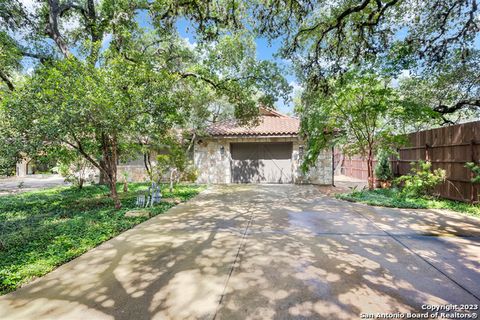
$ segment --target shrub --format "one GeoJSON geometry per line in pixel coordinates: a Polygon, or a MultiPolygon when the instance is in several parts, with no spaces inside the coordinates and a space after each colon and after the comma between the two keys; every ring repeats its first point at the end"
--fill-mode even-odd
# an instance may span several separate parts
{"type": "Polygon", "coordinates": [[[194,182],[197,180],[199,173],[197,168],[191,163],[188,164],[182,174],[182,180],[188,182],[194,182]]]}
{"type": "Polygon", "coordinates": [[[446,171],[442,169],[436,169],[432,171],[432,166],[431,162],[418,161],[418,163],[411,163],[412,168],[411,170],[411,174],[402,176],[396,179],[395,182],[403,186],[401,193],[405,196],[416,198],[429,195],[432,195],[434,188],[439,184],[445,181],[446,175],[446,171]],[[415,167],[416,164],[418,168],[415,167]]]}
{"type": "Polygon", "coordinates": [[[68,163],[63,163],[59,165],[58,170],[60,174],[64,177],[64,180],[81,189],[85,182],[93,182],[95,178],[95,171],[93,166],[86,160],[82,158],[77,158],[68,163]]]}
{"type": "Polygon", "coordinates": [[[380,152],[377,164],[375,168],[375,175],[378,180],[390,181],[393,177],[393,175],[390,164],[390,159],[389,161],[390,155],[386,152],[380,152]]]}
{"type": "MultiPolygon", "coordinates": [[[[475,176],[471,179],[472,183],[479,183],[480,185],[480,166],[472,162],[468,162],[465,166],[466,167],[472,171],[475,176]]],[[[480,192],[478,195],[479,199],[480,197],[480,192]]]]}
{"type": "Polygon", "coordinates": [[[480,166],[475,164],[476,163],[471,162],[467,162],[465,166],[466,167],[472,171],[475,175],[471,180],[473,183],[480,183],[480,166]]]}

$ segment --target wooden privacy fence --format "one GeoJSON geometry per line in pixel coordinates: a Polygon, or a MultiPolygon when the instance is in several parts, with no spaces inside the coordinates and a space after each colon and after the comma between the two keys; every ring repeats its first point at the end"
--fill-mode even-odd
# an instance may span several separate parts
{"type": "MultiPolygon", "coordinates": [[[[469,169],[465,168],[465,162],[471,162],[480,163],[480,121],[467,123],[412,133],[407,136],[407,145],[398,149],[399,158],[392,158],[392,169],[396,176],[408,174],[411,168],[411,163],[421,160],[432,162],[432,169],[440,168],[446,170],[447,177],[446,182],[438,186],[436,190],[442,197],[455,200],[472,202],[479,201],[480,186],[471,182],[473,174],[469,169]]],[[[366,161],[359,157],[343,158],[341,169],[341,173],[352,177],[366,180],[366,161]]]]}
{"type": "MultiPolygon", "coordinates": [[[[341,166],[340,169],[340,173],[347,176],[362,180],[367,180],[368,178],[367,161],[359,156],[348,157],[340,154],[340,157],[344,157],[340,161],[341,166]]],[[[376,166],[377,161],[374,159],[374,166],[376,166]]]]}

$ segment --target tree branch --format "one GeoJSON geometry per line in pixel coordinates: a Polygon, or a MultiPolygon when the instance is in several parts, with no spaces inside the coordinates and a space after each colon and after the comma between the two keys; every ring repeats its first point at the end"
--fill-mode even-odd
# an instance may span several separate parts
{"type": "Polygon", "coordinates": [[[439,104],[439,105],[433,108],[433,110],[443,115],[444,114],[450,114],[455,112],[465,107],[476,107],[480,108],[480,99],[470,99],[466,100],[463,100],[459,101],[453,105],[449,106],[443,104],[439,104]]]}
{"type": "Polygon", "coordinates": [[[9,78],[7,74],[5,74],[1,69],[0,72],[0,79],[2,79],[6,84],[10,91],[14,91],[15,89],[14,85],[13,84],[9,78]]]}
{"type": "Polygon", "coordinates": [[[72,56],[68,48],[67,44],[61,35],[58,26],[58,17],[65,12],[73,7],[73,3],[67,3],[63,5],[60,5],[58,0],[48,0],[48,5],[49,9],[48,14],[48,22],[45,29],[46,34],[55,42],[57,46],[65,57],[72,56]]]}

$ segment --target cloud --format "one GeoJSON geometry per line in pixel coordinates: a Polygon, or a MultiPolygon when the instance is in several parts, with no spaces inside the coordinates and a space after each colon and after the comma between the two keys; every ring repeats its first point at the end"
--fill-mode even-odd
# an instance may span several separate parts
{"type": "Polygon", "coordinates": [[[197,47],[197,43],[196,42],[191,40],[190,38],[186,37],[181,37],[182,42],[191,50],[193,50],[197,47]]]}
{"type": "Polygon", "coordinates": [[[399,86],[400,81],[403,80],[407,79],[411,77],[411,73],[409,70],[405,69],[404,69],[397,78],[392,79],[391,82],[391,86],[394,88],[398,88],[399,86]]]}
{"type": "Polygon", "coordinates": [[[304,89],[302,85],[295,81],[291,81],[289,84],[292,88],[292,94],[299,93],[301,93],[304,89]]]}
{"type": "Polygon", "coordinates": [[[38,1],[34,0],[22,0],[21,2],[24,8],[26,9],[27,13],[31,14],[35,13],[38,8],[40,7],[40,3],[38,1]]]}

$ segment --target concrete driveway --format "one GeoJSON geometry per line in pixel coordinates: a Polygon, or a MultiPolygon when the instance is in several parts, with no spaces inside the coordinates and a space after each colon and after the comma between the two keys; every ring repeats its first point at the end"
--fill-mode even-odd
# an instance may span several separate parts
{"type": "Polygon", "coordinates": [[[65,178],[59,175],[29,175],[25,177],[16,177],[0,178],[0,195],[11,194],[30,191],[41,189],[50,188],[60,186],[66,186],[70,184],[64,182],[65,178]]]}
{"type": "Polygon", "coordinates": [[[376,208],[339,201],[321,195],[315,187],[287,185],[238,185],[211,188],[190,202],[183,204],[128,231],[25,287],[0,298],[0,319],[270,319],[360,319],[362,313],[424,313],[423,305],[443,306],[447,304],[480,305],[480,220],[457,215],[446,215],[433,212],[376,208]]]}

